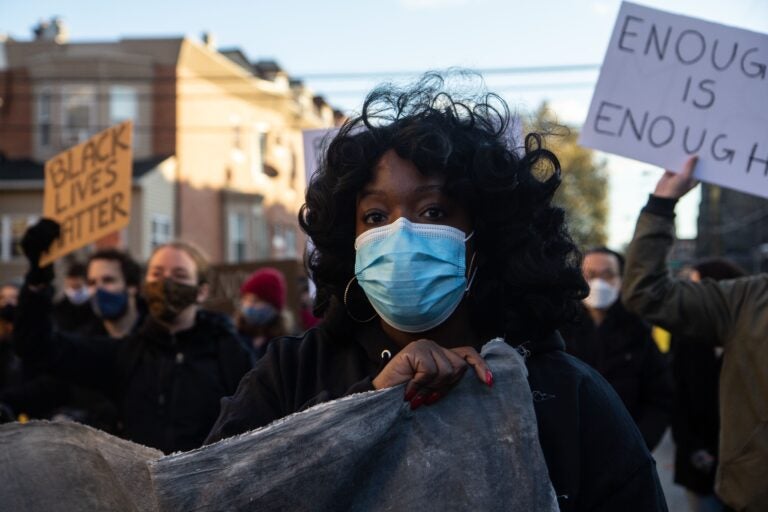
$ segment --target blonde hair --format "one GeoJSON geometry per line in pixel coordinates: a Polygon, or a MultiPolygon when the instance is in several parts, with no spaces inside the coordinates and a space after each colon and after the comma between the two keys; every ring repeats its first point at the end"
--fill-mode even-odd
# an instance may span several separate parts
{"type": "Polygon", "coordinates": [[[203,251],[193,244],[189,242],[179,240],[175,240],[170,242],[157,246],[152,252],[148,261],[152,259],[157,252],[165,248],[173,248],[185,252],[195,262],[197,273],[197,279],[198,285],[208,283],[209,264],[208,259],[204,254],[203,251]]]}

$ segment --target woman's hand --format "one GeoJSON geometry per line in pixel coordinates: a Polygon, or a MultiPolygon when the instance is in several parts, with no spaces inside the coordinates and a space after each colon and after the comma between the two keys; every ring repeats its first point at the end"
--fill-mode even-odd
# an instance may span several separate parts
{"type": "Polygon", "coordinates": [[[657,184],[654,194],[655,196],[665,198],[678,199],[683,196],[698,184],[698,180],[693,177],[693,172],[695,168],[698,158],[697,156],[692,156],[686,162],[683,169],[680,173],[676,173],[666,170],[657,184]]]}
{"type": "Polygon", "coordinates": [[[412,410],[424,404],[431,405],[447,393],[453,385],[459,381],[468,367],[472,366],[478,379],[490,387],[493,383],[492,373],[481,356],[471,347],[462,347],[447,349],[428,339],[420,339],[409,344],[391,360],[373,381],[374,389],[382,389],[408,382],[405,389],[405,400],[410,401],[412,410]]]}

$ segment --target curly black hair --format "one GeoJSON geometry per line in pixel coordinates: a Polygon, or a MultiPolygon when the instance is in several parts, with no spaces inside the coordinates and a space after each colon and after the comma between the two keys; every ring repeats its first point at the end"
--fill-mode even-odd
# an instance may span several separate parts
{"type": "MultiPolygon", "coordinates": [[[[473,329],[484,338],[502,336],[514,343],[544,336],[575,316],[579,302],[589,292],[580,270],[581,255],[567,232],[563,210],[551,205],[552,198],[561,181],[559,160],[543,146],[542,136],[534,132],[525,136],[524,147],[517,147],[509,136],[510,114],[506,103],[497,95],[484,92],[461,98],[447,91],[446,79],[438,73],[428,73],[410,88],[399,88],[390,84],[376,88],[366,97],[361,114],[346,121],[330,144],[306,191],[306,201],[299,214],[299,223],[314,245],[306,260],[307,270],[318,287],[314,311],[331,329],[348,329],[353,318],[364,319],[365,313],[348,311],[343,301],[346,285],[354,274],[356,196],[372,178],[375,167],[386,150],[394,150],[401,158],[411,161],[425,175],[445,178],[445,192],[465,208],[473,222],[478,269],[468,300],[473,329]]],[[[351,287],[358,292],[347,303],[367,305],[368,316],[373,311],[359,287],[351,287]]]]}

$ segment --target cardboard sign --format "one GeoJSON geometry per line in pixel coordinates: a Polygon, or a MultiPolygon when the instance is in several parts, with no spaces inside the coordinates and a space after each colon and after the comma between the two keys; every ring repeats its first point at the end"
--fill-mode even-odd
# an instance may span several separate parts
{"type": "Polygon", "coordinates": [[[90,139],[55,156],[45,163],[45,183],[43,216],[57,221],[61,227],[61,235],[54,243],[50,251],[41,258],[40,264],[45,265],[71,252],[125,227],[130,219],[132,172],[132,121],[127,121],[96,134],[90,139]]]}
{"type": "Polygon", "coordinates": [[[579,142],[583,145],[632,158],[679,172],[690,155],[700,156],[695,175],[701,180],[768,198],[768,35],[730,27],[683,16],[675,15],[625,2],[619,13],[579,142]]]}
{"type": "Polygon", "coordinates": [[[304,130],[302,133],[303,139],[304,161],[306,183],[309,184],[311,176],[318,169],[321,157],[327,149],[328,145],[340,128],[323,128],[317,129],[304,130]]]}

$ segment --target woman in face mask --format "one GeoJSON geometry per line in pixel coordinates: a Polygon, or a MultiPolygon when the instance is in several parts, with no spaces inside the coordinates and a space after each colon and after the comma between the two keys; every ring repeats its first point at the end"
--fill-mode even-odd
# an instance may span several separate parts
{"type": "MultiPolygon", "coordinates": [[[[200,446],[216,418],[221,398],[234,392],[240,379],[251,367],[249,356],[239,341],[231,323],[225,316],[201,310],[200,305],[207,295],[207,262],[198,250],[185,242],[174,242],[158,247],[150,257],[143,287],[148,313],[141,325],[122,339],[66,334],[54,329],[51,320],[51,282],[54,276],[52,267],[38,267],[39,257],[58,236],[59,228],[55,222],[44,218],[25,233],[22,245],[30,262],[30,269],[20,296],[18,322],[14,334],[16,349],[24,360],[46,369],[59,378],[98,390],[108,390],[117,405],[121,426],[120,435],[135,442],[168,452],[191,450],[200,446]]],[[[120,313],[126,304],[110,277],[117,274],[95,267],[96,260],[90,264],[89,277],[100,276],[94,301],[104,318],[120,313]]],[[[119,264],[114,269],[119,274],[119,264]]]]}
{"type": "Polygon", "coordinates": [[[310,183],[299,220],[314,246],[307,263],[317,290],[314,312],[323,315],[323,322],[299,339],[283,338],[272,342],[267,352],[231,398],[222,401],[222,411],[207,443],[254,428],[313,404],[357,392],[403,385],[403,398],[413,410],[451,399],[451,388],[466,373],[493,392],[494,375],[478,352],[484,343],[498,336],[527,355],[528,379],[534,395],[552,397],[536,408],[540,441],[561,510],[660,510],[663,504],[652,460],[625,410],[598,376],[563,353],[563,341],[555,329],[573,315],[588,289],[579,269],[579,255],[566,231],[563,211],[549,204],[560,182],[559,163],[537,134],[530,134],[521,148],[510,138],[508,106],[497,96],[490,94],[459,98],[446,91],[442,77],[429,74],[409,90],[381,87],[368,95],[360,116],[348,121],[331,142],[321,166],[310,183]],[[621,448],[621,455],[597,446],[621,448]]]}
{"type": "Polygon", "coordinates": [[[286,300],[286,284],[284,275],[278,269],[266,267],[258,270],[251,274],[241,287],[239,308],[235,317],[237,328],[245,344],[252,353],[254,360],[258,359],[263,355],[270,340],[276,337],[288,334],[286,327],[286,320],[283,314],[286,300]]]}

